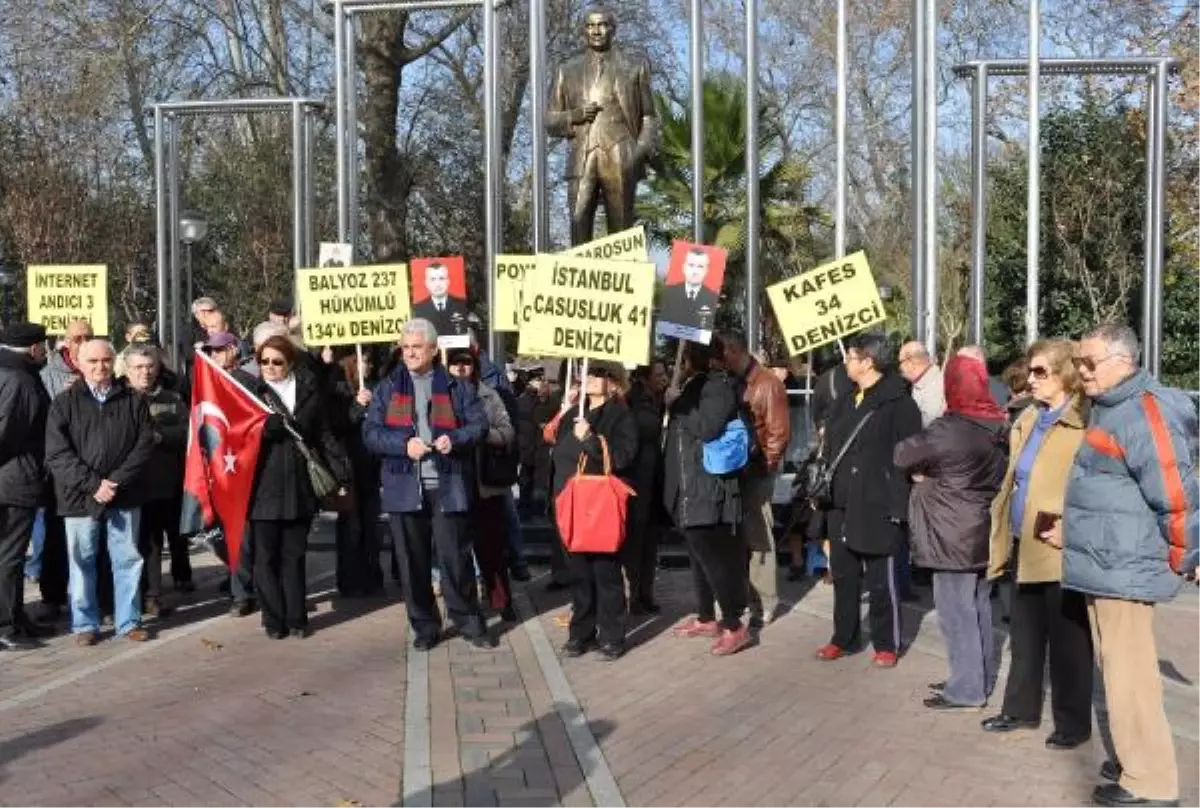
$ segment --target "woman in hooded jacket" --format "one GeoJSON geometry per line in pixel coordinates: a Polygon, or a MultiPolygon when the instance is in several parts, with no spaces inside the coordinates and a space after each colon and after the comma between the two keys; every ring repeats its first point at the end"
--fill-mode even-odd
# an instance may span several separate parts
{"type": "Polygon", "coordinates": [[[947,411],[920,433],[897,443],[894,452],[895,465],[912,476],[914,483],[908,505],[914,562],[933,571],[934,603],[948,651],[950,672],[948,680],[930,685],[932,693],[924,702],[930,709],[981,708],[995,685],[998,665],[993,633],[990,597],[992,587],[987,577],[992,503],[1005,473],[1007,413],[996,405],[989,392],[986,365],[976,358],[959,354],[948,361],[943,372],[947,411]]]}
{"type": "Polygon", "coordinates": [[[664,502],[687,541],[698,613],[674,628],[675,637],[713,637],[712,654],[719,656],[734,654],[750,643],[748,628],[741,619],[747,606],[746,573],[746,548],[736,535],[741,516],[740,490],[737,475],[713,475],[704,468],[703,445],[721,436],[727,424],[739,415],[738,398],[732,381],[722,372],[710,370],[713,348],[697,343],[688,343],[683,353],[682,388],[671,387],[667,392],[669,420],[664,460],[664,502]],[[721,620],[717,620],[713,600],[721,607],[721,620]]]}

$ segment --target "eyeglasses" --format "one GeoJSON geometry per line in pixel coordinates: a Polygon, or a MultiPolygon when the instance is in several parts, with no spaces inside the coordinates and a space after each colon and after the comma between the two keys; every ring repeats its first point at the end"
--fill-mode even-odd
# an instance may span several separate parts
{"type": "Polygon", "coordinates": [[[452,367],[469,367],[473,366],[473,361],[468,358],[458,358],[450,361],[449,364],[452,367]]]}
{"type": "Polygon", "coordinates": [[[285,367],[287,364],[286,360],[282,359],[268,358],[259,359],[260,366],[285,367]]]}
{"type": "Polygon", "coordinates": [[[1109,360],[1123,355],[1112,353],[1108,353],[1101,357],[1095,358],[1089,356],[1073,357],[1072,362],[1076,369],[1085,369],[1090,372],[1094,372],[1098,366],[1109,360]]]}
{"type": "Polygon", "coordinates": [[[589,368],[588,372],[588,376],[600,379],[608,380],[613,378],[611,372],[605,369],[595,369],[589,368]]]}
{"type": "Polygon", "coordinates": [[[1029,367],[1028,375],[1039,381],[1047,379],[1050,374],[1049,368],[1039,365],[1035,365],[1029,367]]]}

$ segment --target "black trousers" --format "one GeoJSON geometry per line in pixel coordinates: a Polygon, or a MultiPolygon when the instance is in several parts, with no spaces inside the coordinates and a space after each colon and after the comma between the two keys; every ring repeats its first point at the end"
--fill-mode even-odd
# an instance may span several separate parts
{"type": "MultiPolygon", "coordinates": [[[[64,520],[58,514],[54,506],[50,505],[46,509],[44,517],[45,531],[42,568],[39,578],[39,589],[43,603],[65,609],[68,603],[69,564],[64,520]]],[[[103,579],[105,575],[99,575],[97,579],[103,579]]]]}
{"type": "Polygon", "coordinates": [[[33,507],[23,507],[0,505],[0,635],[8,635],[27,622],[23,607],[24,595],[24,561],[31,537],[37,509],[33,507]]]}
{"type": "MultiPolygon", "coordinates": [[[[170,574],[174,585],[192,581],[193,572],[190,560],[190,543],[180,535],[180,518],[182,506],[182,497],[177,497],[169,501],[169,507],[164,505],[162,531],[170,556],[170,574]]],[[[146,516],[143,512],[143,523],[146,516]]]]}
{"type": "Polygon", "coordinates": [[[423,507],[421,511],[389,514],[393,536],[403,538],[400,556],[401,574],[410,624],[415,636],[433,640],[440,634],[442,621],[432,589],[431,570],[435,560],[442,572],[441,587],[448,616],[463,636],[469,638],[481,636],[486,631],[479,604],[467,513],[446,513],[442,511],[438,491],[426,489],[423,493],[423,507]]]}
{"type": "Polygon", "coordinates": [[[898,653],[901,646],[901,635],[895,556],[860,554],[846,546],[844,541],[835,538],[830,541],[830,562],[835,596],[833,644],[848,651],[861,645],[861,599],[864,585],[869,593],[869,615],[871,639],[875,651],[898,653]]]}
{"type": "Polygon", "coordinates": [[[307,626],[306,589],[306,560],[307,540],[312,520],[307,518],[302,520],[257,520],[250,522],[255,551],[254,576],[263,625],[267,630],[302,629],[307,626]]]}
{"type": "Polygon", "coordinates": [[[619,555],[615,553],[568,553],[568,565],[572,575],[572,610],[569,635],[572,640],[588,641],[594,638],[603,644],[624,642],[626,602],[619,555]]]}
{"type": "Polygon", "coordinates": [[[1085,597],[1076,591],[1063,590],[1059,582],[1016,584],[1012,602],[1010,624],[1011,662],[1003,703],[1003,713],[1029,722],[1040,720],[1044,698],[1043,681],[1048,647],[1052,708],[1055,730],[1071,737],[1090,737],[1093,681],[1093,648],[1085,597]]]}
{"type": "Polygon", "coordinates": [[[162,554],[165,543],[170,547],[171,553],[172,578],[177,582],[191,579],[190,563],[185,549],[178,547],[182,542],[179,536],[180,515],[178,502],[174,500],[159,500],[146,503],[142,506],[138,540],[138,548],[144,562],[141,585],[143,598],[162,599],[162,554]],[[179,555],[183,555],[183,562],[187,568],[186,577],[180,578],[175,573],[180,571],[176,561],[179,555]]]}
{"type": "Polygon", "coordinates": [[[659,541],[659,531],[652,519],[653,498],[648,491],[634,498],[628,512],[628,524],[626,540],[619,553],[629,584],[629,601],[649,604],[654,602],[654,584],[657,566],[657,556],[659,541]]]}
{"type": "Polygon", "coordinates": [[[380,544],[378,532],[379,497],[368,492],[357,491],[353,509],[338,514],[336,526],[336,576],[337,588],[342,595],[353,596],[368,595],[379,591],[383,585],[383,577],[380,562],[380,544]]]}
{"type": "Polygon", "coordinates": [[[729,525],[698,528],[687,528],[683,530],[690,554],[690,564],[697,603],[696,609],[699,620],[710,622],[715,620],[714,599],[721,609],[721,628],[735,630],[741,627],[741,618],[747,607],[747,598],[744,544],[729,525]]]}

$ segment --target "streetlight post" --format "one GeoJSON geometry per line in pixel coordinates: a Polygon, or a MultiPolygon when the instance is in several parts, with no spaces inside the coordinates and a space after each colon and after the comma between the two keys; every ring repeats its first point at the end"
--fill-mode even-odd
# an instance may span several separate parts
{"type": "Polygon", "coordinates": [[[2,253],[0,253],[0,288],[2,288],[2,313],[3,326],[6,331],[12,322],[12,291],[17,282],[16,274],[5,265],[2,253]]]}
{"type": "Polygon", "coordinates": [[[194,211],[189,210],[180,215],[179,228],[180,241],[187,247],[186,254],[186,295],[185,306],[190,306],[194,298],[193,245],[202,242],[207,233],[208,224],[202,215],[194,211]]]}

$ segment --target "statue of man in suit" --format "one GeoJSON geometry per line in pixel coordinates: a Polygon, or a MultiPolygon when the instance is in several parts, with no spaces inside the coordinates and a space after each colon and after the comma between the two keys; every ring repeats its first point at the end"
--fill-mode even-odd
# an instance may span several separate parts
{"type": "Polygon", "coordinates": [[[600,200],[604,202],[609,234],[633,226],[636,185],[645,176],[645,163],[658,147],[659,123],[650,86],[650,66],[647,59],[622,52],[612,46],[616,28],[615,16],[608,10],[593,8],[586,13],[584,30],[588,51],[563,63],[556,72],[546,118],[548,133],[571,140],[566,172],[571,210],[571,238],[573,246],[593,240],[594,219],[600,200]]]}

